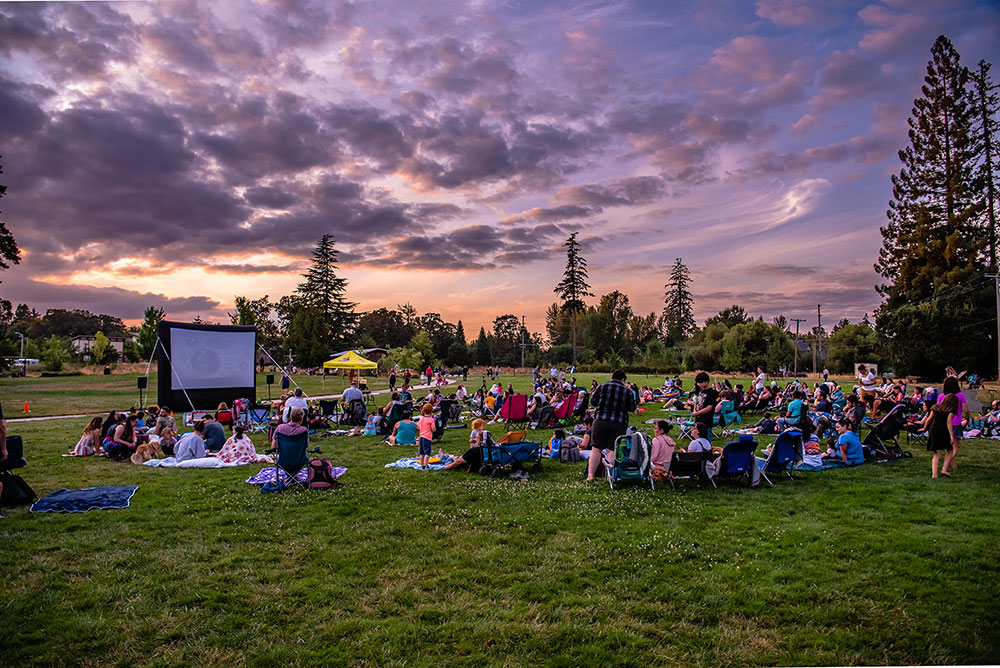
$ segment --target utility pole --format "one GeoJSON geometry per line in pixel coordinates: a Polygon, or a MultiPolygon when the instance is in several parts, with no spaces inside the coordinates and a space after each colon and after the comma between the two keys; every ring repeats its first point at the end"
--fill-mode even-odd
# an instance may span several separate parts
{"type": "Polygon", "coordinates": [[[525,339],[525,317],[526,316],[522,315],[521,341],[521,367],[524,368],[525,362],[525,350],[526,346],[525,339]]]}
{"type": "MultiPolygon", "coordinates": [[[[822,361],[822,330],[821,309],[821,305],[817,305],[817,352],[819,360],[822,361]]],[[[818,371],[818,366],[814,363],[814,372],[818,371]]]]}
{"type": "Polygon", "coordinates": [[[800,323],[805,321],[805,319],[797,318],[792,318],[790,319],[796,323],[796,329],[794,351],[794,362],[793,373],[797,375],[797,360],[798,354],[799,332],[799,327],[800,323]]]}
{"type": "Polygon", "coordinates": [[[1000,274],[985,274],[989,278],[993,278],[995,282],[997,301],[997,335],[998,357],[998,382],[1000,382],[1000,274]]]}

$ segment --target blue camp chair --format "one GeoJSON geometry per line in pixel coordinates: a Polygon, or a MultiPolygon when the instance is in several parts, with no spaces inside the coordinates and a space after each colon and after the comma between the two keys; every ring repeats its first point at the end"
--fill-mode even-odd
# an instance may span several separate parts
{"type": "Polygon", "coordinates": [[[754,484],[754,469],[757,465],[755,455],[757,444],[752,435],[745,434],[739,436],[737,441],[728,443],[723,449],[721,463],[715,477],[730,479],[746,476],[749,487],[754,484]]]}
{"type": "Polygon", "coordinates": [[[289,436],[276,431],[275,435],[277,446],[277,451],[275,457],[275,480],[278,485],[279,490],[296,485],[305,488],[306,484],[295,477],[308,463],[309,459],[307,454],[308,440],[308,432],[289,436]],[[283,481],[281,477],[282,471],[285,476],[283,481]]]}
{"type": "Polygon", "coordinates": [[[767,458],[760,467],[762,476],[769,484],[774,485],[766,473],[775,473],[784,472],[791,481],[793,479],[790,472],[798,462],[802,461],[803,455],[803,437],[801,432],[795,429],[789,429],[779,434],[775,441],[767,458]]]}
{"type": "Polygon", "coordinates": [[[639,431],[617,437],[615,444],[615,459],[612,464],[603,456],[603,462],[610,487],[614,489],[616,483],[620,484],[629,481],[644,483],[648,482],[651,489],[655,489],[651,468],[650,453],[650,445],[647,437],[639,431]]]}

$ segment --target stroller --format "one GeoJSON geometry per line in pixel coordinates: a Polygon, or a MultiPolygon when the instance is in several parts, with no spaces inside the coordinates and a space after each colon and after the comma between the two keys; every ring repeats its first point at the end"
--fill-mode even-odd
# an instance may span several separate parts
{"type": "Polygon", "coordinates": [[[898,435],[907,422],[904,415],[905,405],[897,404],[876,424],[867,423],[868,431],[861,444],[867,448],[866,457],[869,451],[874,461],[890,461],[901,458],[912,458],[912,452],[902,450],[898,443],[898,435]]]}
{"type": "Polygon", "coordinates": [[[644,433],[629,429],[629,433],[616,439],[614,463],[609,463],[605,457],[603,462],[610,487],[614,489],[616,483],[631,481],[643,483],[648,482],[651,489],[655,489],[651,468],[649,440],[644,433]]]}

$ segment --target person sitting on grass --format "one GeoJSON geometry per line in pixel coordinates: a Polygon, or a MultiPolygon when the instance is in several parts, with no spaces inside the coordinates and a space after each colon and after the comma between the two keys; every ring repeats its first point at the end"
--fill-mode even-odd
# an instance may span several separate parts
{"type": "Polygon", "coordinates": [[[563,429],[555,429],[552,437],[551,437],[543,450],[543,456],[551,458],[559,458],[559,451],[565,438],[565,433],[563,429]]]}
{"type": "Polygon", "coordinates": [[[852,424],[850,420],[846,418],[842,418],[836,422],[835,426],[838,436],[834,450],[828,456],[839,460],[848,465],[864,464],[864,453],[862,445],[858,436],[852,429],[852,424]]]}
{"type": "Polygon", "coordinates": [[[163,453],[169,456],[173,456],[174,452],[174,448],[178,439],[178,434],[175,427],[166,426],[160,431],[159,442],[160,448],[163,453]]]}
{"type": "Polygon", "coordinates": [[[71,449],[70,453],[74,456],[87,456],[102,453],[100,432],[102,421],[102,417],[94,417],[84,428],[81,437],[76,445],[71,449]]]}
{"type": "Polygon", "coordinates": [[[857,434],[859,431],[867,410],[864,403],[854,393],[846,396],[846,404],[844,410],[844,417],[850,421],[851,426],[851,430],[857,434]]]}
{"type": "Polygon", "coordinates": [[[160,405],[158,413],[158,417],[156,418],[155,425],[151,431],[152,434],[162,436],[163,429],[170,428],[174,433],[174,437],[176,437],[177,431],[176,423],[174,417],[170,415],[170,411],[169,407],[165,405],[160,405]]]}
{"type": "Polygon", "coordinates": [[[226,463],[253,463],[262,462],[273,463],[273,458],[257,454],[253,443],[249,436],[245,434],[244,426],[236,425],[233,430],[233,434],[225,443],[220,451],[216,454],[216,458],[226,463]]]}
{"type": "Polygon", "coordinates": [[[207,456],[204,440],[205,420],[198,420],[193,427],[193,431],[185,434],[177,441],[175,448],[175,459],[177,463],[193,459],[203,458],[207,456]]]}
{"type": "Polygon", "coordinates": [[[477,419],[472,422],[469,443],[469,449],[462,455],[454,459],[443,467],[442,470],[449,470],[458,468],[462,468],[470,472],[476,472],[482,467],[483,463],[482,446],[486,437],[486,422],[482,419],[477,419]]]}
{"type": "Polygon", "coordinates": [[[125,417],[115,428],[112,438],[112,442],[107,451],[110,458],[117,461],[129,459],[135,451],[137,447],[135,427],[138,420],[137,415],[131,415],[125,417]]]}
{"type": "Polygon", "coordinates": [[[211,452],[217,452],[222,448],[226,440],[225,429],[219,422],[215,420],[211,414],[207,414],[204,418],[205,428],[204,427],[205,449],[211,452]]]}
{"type": "Polygon", "coordinates": [[[390,445],[404,445],[411,446],[416,445],[417,429],[417,425],[412,419],[412,412],[407,410],[403,412],[401,420],[394,425],[392,433],[385,441],[390,445]]]}
{"type": "Polygon", "coordinates": [[[773,415],[769,412],[765,412],[763,418],[756,423],[753,427],[756,431],[756,433],[765,434],[774,434],[779,433],[779,431],[776,420],[773,419],[773,415]]]}

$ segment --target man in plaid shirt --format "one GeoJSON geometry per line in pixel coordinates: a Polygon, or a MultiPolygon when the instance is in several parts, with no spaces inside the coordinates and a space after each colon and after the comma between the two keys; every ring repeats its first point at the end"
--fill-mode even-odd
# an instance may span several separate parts
{"type": "Polygon", "coordinates": [[[629,416],[636,408],[636,397],[625,383],[626,375],[624,371],[616,370],[612,375],[612,380],[599,386],[592,395],[591,402],[595,409],[594,420],[591,430],[591,451],[588,467],[587,481],[593,481],[600,463],[603,450],[609,450],[609,462],[614,462],[614,445],[617,438],[625,433],[629,424],[629,416]]]}

